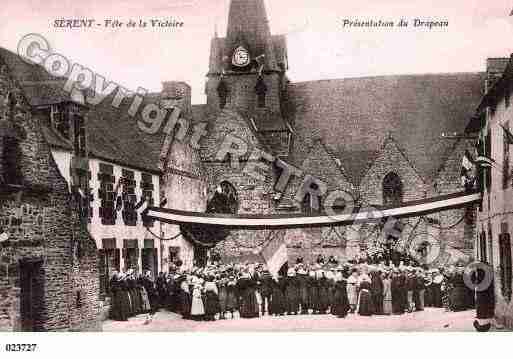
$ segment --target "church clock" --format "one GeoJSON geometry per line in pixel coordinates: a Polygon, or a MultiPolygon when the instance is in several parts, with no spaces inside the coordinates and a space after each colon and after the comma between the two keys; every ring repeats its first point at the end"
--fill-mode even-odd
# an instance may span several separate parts
{"type": "Polygon", "coordinates": [[[232,59],[232,63],[234,66],[241,67],[245,67],[249,65],[250,63],[250,56],[248,50],[242,46],[240,46],[235,49],[232,59]]]}

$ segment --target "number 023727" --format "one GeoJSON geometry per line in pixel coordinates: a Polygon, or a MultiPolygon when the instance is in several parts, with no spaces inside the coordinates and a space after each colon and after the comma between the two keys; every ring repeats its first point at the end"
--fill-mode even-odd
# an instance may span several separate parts
{"type": "Polygon", "coordinates": [[[8,352],[33,352],[37,349],[37,344],[5,344],[5,351],[8,352]]]}

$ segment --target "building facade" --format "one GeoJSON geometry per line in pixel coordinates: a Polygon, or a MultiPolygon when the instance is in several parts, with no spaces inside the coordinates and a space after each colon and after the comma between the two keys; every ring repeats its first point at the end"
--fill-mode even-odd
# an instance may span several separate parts
{"type": "MultiPolygon", "coordinates": [[[[6,50],[0,49],[0,259],[0,331],[41,331],[96,330],[101,328],[99,320],[99,276],[96,244],[89,234],[81,212],[82,204],[80,198],[75,195],[60,172],[45,136],[42,124],[48,117],[50,104],[59,102],[62,110],[72,116],[70,131],[76,135],[87,116],[87,109],[73,99],[55,94],[52,99],[38,81],[45,82],[44,87],[57,83],[58,79],[48,76],[41,68],[24,63],[20,58],[6,50]]],[[[87,158],[83,156],[83,142],[80,136],[73,135],[72,140],[75,149],[70,155],[78,162],[87,163],[87,158]]]]}
{"type": "Polygon", "coordinates": [[[511,105],[513,86],[513,59],[489,59],[489,66],[490,70],[487,80],[487,91],[479,107],[472,127],[481,130],[481,153],[494,161],[491,167],[485,168],[482,174],[481,179],[483,190],[483,202],[478,215],[478,234],[475,245],[475,255],[481,261],[487,263],[493,267],[494,275],[496,306],[495,314],[498,321],[509,328],[513,328],[512,278],[512,246],[510,234],[513,227],[513,204],[510,199],[513,193],[512,172],[510,153],[513,139],[510,135],[513,128],[512,118],[513,109],[511,105]]]}

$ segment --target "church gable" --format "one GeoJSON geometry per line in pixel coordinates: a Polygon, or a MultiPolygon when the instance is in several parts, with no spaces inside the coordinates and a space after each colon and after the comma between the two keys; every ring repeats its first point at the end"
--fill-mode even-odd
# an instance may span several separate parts
{"type": "Polygon", "coordinates": [[[255,148],[264,149],[255,132],[247,121],[235,111],[228,109],[224,109],[216,114],[214,118],[208,122],[207,132],[208,136],[202,139],[201,146],[201,156],[202,160],[207,162],[216,160],[217,155],[223,144],[228,140],[227,136],[229,135],[242,141],[248,147],[241,159],[246,159],[255,148]]]}
{"type": "Polygon", "coordinates": [[[393,138],[390,135],[386,140],[379,154],[366,173],[360,184],[360,188],[361,198],[364,198],[368,205],[376,205],[380,206],[386,204],[387,200],[387,193],[397,196],[397,201],[404,202],[424,198],[425,190],[426,185],[417,171],[393,138]]]}
{"type": "Polygon", "coordinates": [[[327,193],[335,191],[344,191],[349,193],[356,199],[357,195],[355,186],[349,181],[346,175],[341,163],[331,152],[328,147],[323,144],[321,140],[315,140],[308,150],[308,154],[299,169],[303,172],[300,177],[293,177],[288,186],[282,200],[280,202],[280,206],[290,207],[296,210],[301,209],[301,204],[295,202],[295,197],[302,184],[302,179],[306,176],[311,176],[323,182],[327,185],[327,193]]]}

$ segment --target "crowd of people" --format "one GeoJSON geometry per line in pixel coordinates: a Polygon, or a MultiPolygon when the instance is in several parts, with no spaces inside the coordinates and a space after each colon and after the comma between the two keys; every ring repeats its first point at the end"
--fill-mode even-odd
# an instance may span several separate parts
{"type": "Polygon", "coordinates": [[[299,261],[294,266],[282,268],[279,274],[272,276],[264,264],[214,264],[201,268],[184,270],[180,267],[172,267],[169,273],[160,273],[154,281],[150,272],[137,276],[131,269],[126,273],[115,273],[110,281],[111,301],[111,318],[115,320],[126,320],[131,316],[143,313],[153,313],[161,307],[180,314],[186,319],[210,321],[236,318],[255,318],[266,315],[274,316],[312,314],[329,314],[342,318],[350,314],[365,316],[378,315],[399,315],[416,311],[423,311],[425,307],[444,308],[448,311],[461,311],[474,307],[474,294],[464,283],[464,270],[463,266],[429,269],[401,264],[388,266],[383,264],[371,265],[366,263],[352,264],[321,263],[305,264],[299,261]]]}

